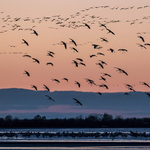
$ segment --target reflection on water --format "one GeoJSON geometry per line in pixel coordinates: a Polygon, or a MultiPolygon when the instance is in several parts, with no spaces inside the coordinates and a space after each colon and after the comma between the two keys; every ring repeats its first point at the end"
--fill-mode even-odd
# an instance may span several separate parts
{"type": "Polygon", "coordinates": [[[11,147],[7,147],[1,148],[0,146],[0,150],[34,150],[32,149],[39,150],[65,150],[63,149],[67,150],[65,149],[70,150],[75,150],[73,149],[78,150],[149,150],[150,148],[150,146],[143,146],[145,147],[141,146],[136,147],[138,146],[131,147],[129,146],[124,147],[118,146],[113,147],[103,146],[104,147],[98,146],[94,146],[92,147],[15,147],[9,148],[11,147]]]}

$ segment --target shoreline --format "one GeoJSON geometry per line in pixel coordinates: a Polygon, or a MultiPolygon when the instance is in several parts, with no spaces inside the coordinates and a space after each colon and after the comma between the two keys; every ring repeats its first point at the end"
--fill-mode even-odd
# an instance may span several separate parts
{"type": "Polygon", "coordinates": [[[96,142],[98,141],[94,142],[71,142],[73,141],[69,142],[44,142],[46,141],[40,142],[42,141],[38,142],[29,142],[31,141],[23,142],[10,142],[6,141],[8,142],[0,142],[0,147],[76,147],[93,146],[150,146],[150,142],[96,142]]]}

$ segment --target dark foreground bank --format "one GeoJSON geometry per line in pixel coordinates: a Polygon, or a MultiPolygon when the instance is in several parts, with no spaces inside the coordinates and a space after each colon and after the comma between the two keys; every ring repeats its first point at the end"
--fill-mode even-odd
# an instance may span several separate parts
{"type": "Polygon", "coordinates": [[[0,147],[80,147],[87,146],[85,147],[90,146],[150,146],[150,142],[71,142],[73,141],[69,142],[43,142],[39,141],[41,142],[0,142],[0,147]]]}

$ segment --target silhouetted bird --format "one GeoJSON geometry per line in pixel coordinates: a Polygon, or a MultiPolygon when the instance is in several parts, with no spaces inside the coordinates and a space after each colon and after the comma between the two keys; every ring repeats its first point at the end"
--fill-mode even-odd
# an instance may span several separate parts
{"type": "Polygon", "coordinates": [[[74,47],[70,48],[72,49],[76,52],[77,52],[79,51],[75,48],[74,47]]]}
{"type": "Polygon", "coordinates": [[[101,55],[106,56],[102,53],[98,52],[97,55],[101,55]]]}
{"type": "Polygon", "coordinates": [[[139,82],[143,85],[145,85],[150,88],[150,86],[145,82],[139,82]]]}
{"type": "Polygon", "coordinates": [[[146,92],[146,93],[150,98],[150,93],[146,92]]]}
{"type": "Polygon", "coordinates": [[[103,69],[104,69],[103,65],[100,63],[96,63],[96,65],[98,65],[103,69]]]}
{"type": "Polygon", "coordinates": [[[107,76],[111,77],[112,76],[106,73],[101,73],[104,75],[102,76],[107,76]]]}
{"type": "Polygon", "coordinates": [[[22,74],[27,74],[25,75],[30,76],[29,72],[25,70],[25,73],[22,74]]]}
{"type": "Polygon", "coordinates": [[[138,38],[139,38],[144,42],[145,42],[144,38],[142,36],[138,36],[138,38]]]}
{"type": "Polygon", "coordinates": [[[118,49],[118,51],[127,52],[129,51],[125,49],[118,49]]]}
{"type": "Polygon", "coordinates": [[[77,84],[80,89],[80,83],[76,81],[75,80],[75,84],[77,84]]]}
{"type": "Polygon", "coordinates": [[[74,102],[82,106],[82,103],[78,100],[76,98],[72,98],[77,102],[74,102]]]}
{"type": "Polygon", "coordinates": [[[47,99],[54,101],[50,96],[46,95],[45,96],[49,98],[47,99]]]}
{"type": "Polygon", "coordinates": [[[50,65],[54,66],[53,63],[49,62],[47,63],[46,64],[46,65],[50,65]]]}
{"type": "Polygon", "coordinates": [[[100,77],[102,78],[98,80],[102,80],[106,82],[106,78],[105,78],[101,76],[100,77]]]}
{"type": "Polygon", "coordinates": [[[124,96],[125,95],[129,96],[130,94],[126,92],[124,92],[124,96]]]}
{"type": "Polygon", "coordinates": [[[51,53],[47,53],[47,57],[48,56],[54,57],[51,53]]]}
{"type": "Polygon", "coordinates": [[[112,52],[110,53],[114,53],[115,52],[114,49],[111,48],[107,50],[110,51],[112,52]]]}
{"type": "Polygon", "coordinates": [[[96,85],[94,81],[90,79],[86,78],[84,79],[90,84],[91,84],[92,87],[92,83],[94,85],[96,85]]]}
{"type": "Polygon", "coordinates": [[[103,40],[102,41],[108,42],[108,40],[104,38],[99,38],[103,40]]]}
{"type": "Polygon", "coordinates": [[[94,55],[90,55],[90,58],[94,57],[98,57],[97,56],[93,54],[94,55]]]}
{"type": "Polygon", "coordinates": [[[96,44],[92,44],[93,47],[94,45],[94,49],[101,49],[102,47],[96,44]]]}
{"type": "Polygon", "coordinates": [[[84,23],[86,27],[87,25],[88,29],[91,29],[89,25],[85,23],[84,23]]]}
{"type": "Polygon", "coordinates": [[[66,80],[68,83],[68,79],[67,78],[63,78],[62,80],[66,80]]]}
{"type": "Polygon", "coordinates": [[[55,82],[59,83],[61,82],[57,79],[50,79],[53,81],[57,81],[55,82]]]}
{"type": "Polygon", "coordinates": [[[100,95],[102,95],[102,93],[100,92],[96,92],[100,95]]]}
{"type": "Polygon", "coordinates": [[[72,64],[73,62],[77,68],[78,66],[78,62],[74,60],[73,60],[72,64]]]}
{"type": "Polygon", "coordinates": [[[34,29],[32,34],[36,34],[34,35],[38,36],[38,34],[34,29]]]}
{"type": "Polygon", "coordinates": [[[107,63],[101,60],[99,60],[101,63],[107,65],[107,63]]]}
{"type": "Polygon", "coordinates": [[[28,42],[26,40],[22,39],[23,40],[23,44],[24,43],[28,46],[29,46],[28,42]]]}
{"type": "Polygon", "coordinates": [[[79,58],[77,58],[75,59],[83,62],[83,59],[79,58]]]}
{"type": "Polygon", "coordinates": [[[78,63],[84,66],[87,66],[82,62],[78,63]]]}
{"type": "Polygon", "coordinates": [[[55,55],[55,53],[51,51],[48,51],[48,53],[55,55]]]}
{"type": "Polygon", "coordinates": [[[63,41],[61,41],[65,48],[66,50],[67,48],[67,44],[63,41]]]}
{"type": "Polygon", "coordinates": [[[35,88],[33,89],[37,90],[37,87],[35,85],[31,85],[31,88],[35,88]]]}
{"type": "Polygon", "coordinates": [[[69,38],[74,45],[77,46],[77,44],[76,43],[73,39],[69,38]]]}
{"type": "Polygon", "coordinates": [[[97,85],[100,87],[106,87],[104,88],[109,89],[107,85],[106,84],[97,85]]]}
{"type": "Polygon", "coordinates": [[[150,43],[145,43],[144,45],[150,46],[150,43]]]}
{"type": "Polygon", "coordinates": [[[48,91],[50,92],[49,88],[45,85],[43,84],[44,87],[42,88],[44,88],[48,91]]]}
{"type": "Polygon", "coordinates": [[[139,47],[147,49],[144,45],[138,43],[136,44],[140,46],[139,47]]]}
{"type": "Polygon", "coordinates": [[[36,62],[40,64],[39,60],[35,59],[37,58],[31,58],[35,61],[33,62],[36,62]]]}
{"type": "Polygon", "coordinates": [[[128,76],[127,72],[126,72],[122,69],[115,67],[113,68],[117,69],[118,72],[123,73],[128,76]]]}
{"type": "Polygon", "coordinates": [[[109,33],[113,34],[114,35],[116,34],[109,29],[107,27],[106,29],[108,32],[109,33]]]}
{"type": "Polygon", "coordinates": [[[27,57],[31,58],[31,56],[29,55],[23,55],[23,57],[27,57]]]}

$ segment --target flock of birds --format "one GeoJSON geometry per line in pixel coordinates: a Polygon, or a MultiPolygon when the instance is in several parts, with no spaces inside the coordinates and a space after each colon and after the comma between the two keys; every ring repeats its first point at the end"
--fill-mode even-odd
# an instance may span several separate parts
{"type": "MultiPolygon", "coordinates": [[[[95,7],[91,7],[87,9],[82,10],[71,16],[67,18],[63,18],[59,15],[54,16],[50,17],[38,18],[32,19],[28,17],[22,20],[24,21],[28,21],[34,23],[37,21],[40,23],[43,21],[50,21],[54,23],[56,25],[60,27],[66,27],[76,29],[82,27],[87,28],[87,30],[91,30],[92,28],[91,26],[97,22],[101,30],[101,31],[105,31],[106,33],[110,35],[115,36],[115,32],[108,28],[107,24],[114,23],[118,23],[122,21],[118,20],[112,20],[108,21],[108,18],[102,18],[99,16],[92,15],[86,14],[82,15],[82,21],[71,20],[71,19],[75,19],[81,15],[83,13],[92,9],[96,9],[101,8],[113,10],[129,10],[134,9],[134,6],[126,8],[122,8],[116,7],[111,8],[108,6],[99,6],[95,7]],[[93,19],[92,20],[92,21],[88,20],[88,17],[93,19]]],[[[36,35],[34,36],[39,36],[38,31],[34,30],[35,26],[32,26],[32,28],[24,28],[20,26],[22,25],[16,24],[23,18],[19,17],[15,18],[12,19],[9,14],[5,17],[1,18],[1,22],[5,23],[6,24],[1,27],[3,28],[7,28],[7,26],[11,25],[12,21],[16,23],[12,25],[11,31],[19,30],[17,31],[26,30],[33,31],[30,33],[36,35]]],[[[85,79],[86,82],[92,86],[97,86],[102,87],[106,89],[109,89],[108,85],[105,84],[107,81],[106,77],[112,77],[110,74],[106,73],[102,73],[99,80],[101,80],[105,82],[99,85],[95,83],[92,79],[86,78],[85,79]]],[[[140,47],[146,49],[150,46],[150,43],[147,43],[142,35],[138,35],[137,38],[141,39],[142,44],[138,43],[136,44],[140,47]]],[[[86,64],[84,63],[82,58],[76,58],[70,62],[76,66],[74,67],[79,67],[79,65],[85,66],[86,68],[86,64]]],[[[82,44],[78,44],[74,39],[70,38],[69,37],[70,42],[75,46],[70,48],[76,53],[79,53],[78,46],[79,45],[84,45],[82,44]]],[[[101,60],[97,60],[99,61],[95,64],[98,66],[102,69],[104,69],[105,65],[107,65],[106,61],[101,60]]],[[[128,72],[123,69],[118,67],[114,67],[114,69],[118,72],[127,76],[128,76],[128,72]]],[[[40,64],[40,60],[37,59],[28,54],[24,54],[23,57],[27,57],[33,60],[34,63],[40,64]]],[[[68,43],[64,41],[61,41],[58,43],[52,45],[57,45],[57,44],[61,45],[65,48],[63,49],[68,49],[68,43]]],[[[125,84],[125,87],[130,91],[136,92],[132,85],[128,84],[125,84]]],[[[92,43],[91,42],[91,46],[95,49],[99,49],[104,48],[98,44],[92,43]]],[[[98,55],[105,56],[105,54],[101,52],[97,52],[97,55],[95,54],[90,55],[89,58],[90,59],[97,56],[98,55]]],[[[55,53],[56,52],[50,51],[48,51],[46,56],[50,57],[54,57],[55,53]]],[[[117,50],[123,53],[127,53],[129,51],[125,48],[121,48],[117,50]]],[[[109,43],[108,42],[110,41],[106,38],[102,37],[100,37],[101,42],[109,43]]],[[[25,44],[26,46],[30,46],[29,42],[25,39],[22,39],[22,44],[25,44]]],[[[73,99],[77,104],[81,106],[83,105],[78,99],[74,98],[73,99]]],[[[130,21],[128,20],[125,22],[130,22],[131,25],[137,22],[139,19],[138,19],[130,21]]],[[[27,75],[29,78],[31,73],[26,70],[24,70],[23,74],[27,75]]],[[[43,88],[49,92],[50,92],[50,90],[48,86],[44,84],[43,83],[43,88]]],[[[106,50],[111,52],[109,53],[115,53],[115,51],[112,47],[106,50]]],[[[48,99],[55,102],[55,100],[51,97],[49,95],[45,95],[48,99]]],[[[146,86],[150,88],[149,84],[145,82],[140,82],[141,84],[146,86]]],[[[75,81],[75,83],[78,87],[79,88],[81,87],[81,83],[77,81],[75,81]]],[[[150,6],[145,6],[141,7],[136,8],[138,9],[144,9],[150,7],[150,6]]],[[[36,85],[31,85],[31,88],[33,88],[37,91],[38,89],[36,85]]],[[[51,62],[47,62],[46,65],[51,65],[53,68],[54,64],[51,62]]],[[[55,78],[51,80],[54,81],[58,83],[61,81],[55,78]]],[[[61,79],[64,80],[68,83],[69,79],[65,77],[61,79]]],[[[146,16],[141,19],[150,19],[150,16],[146,16]]],[[[4,33],[8,31],[9,30],[2,30],[0,33],[4,33]]],[[[125,95],[130,95],[130,93],[128,92],[124,92],[125,95]]],[[[150,98],[150,93],[146,92],[146,93],[150,98]]],[[[102,95],[102,93],[100,92],[96,92],[100,95],[102,95]]],[[[59,28],[50,27],[49,28],[57,29],[59,28]]],[[[8,45],[11,47],[16,47],[13,45],[8,45]]],[[[139,24],[140,23],[142,23],[140,19],[139,24]]],[[[2,14],[5,12],[0,12],[2,14]]],[[[140,34],[142,33],[138,33],[136,34],[140,34]]]]}

